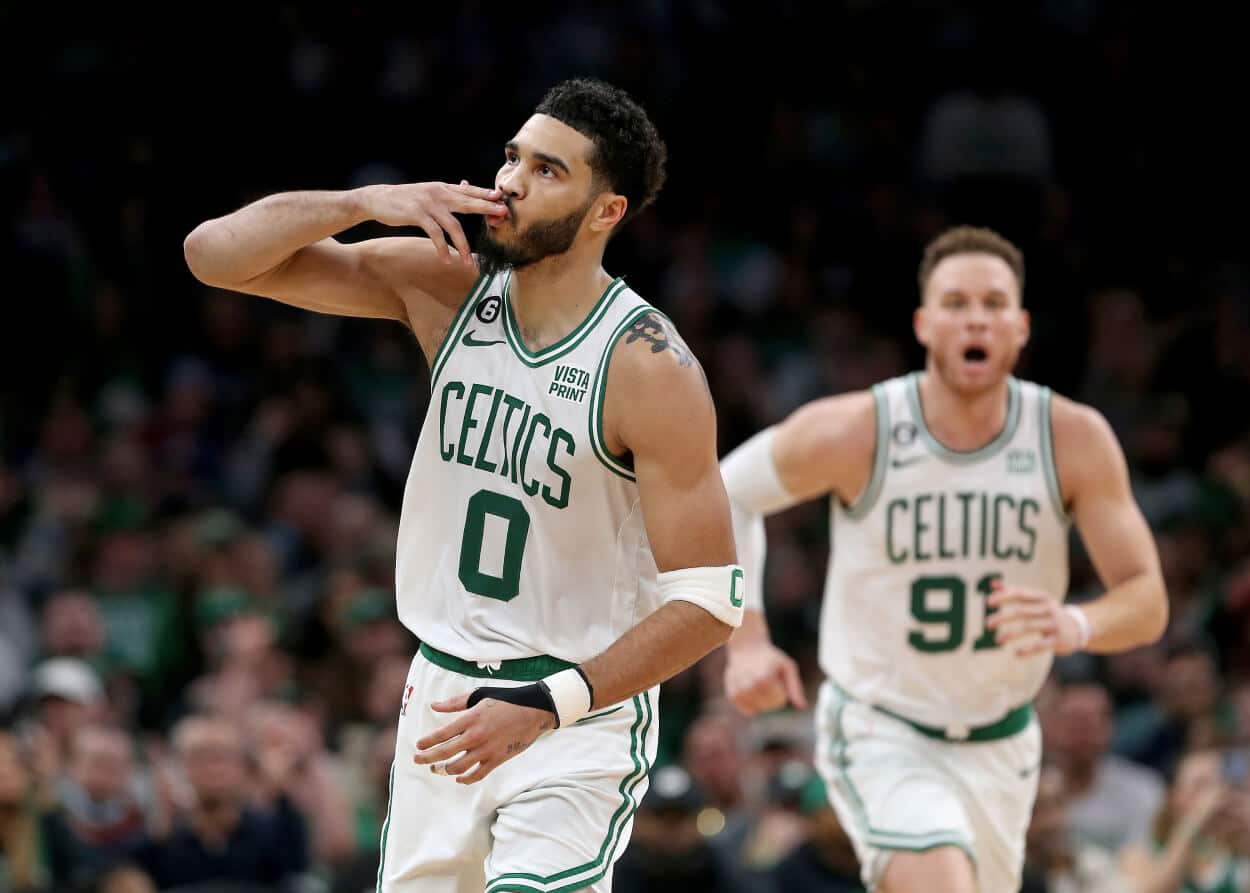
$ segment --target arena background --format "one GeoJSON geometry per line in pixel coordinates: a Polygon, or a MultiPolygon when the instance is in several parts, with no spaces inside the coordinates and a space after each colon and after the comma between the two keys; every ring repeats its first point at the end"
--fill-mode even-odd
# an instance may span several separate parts
{"type": "MultiPolygon", "coordinates": [[[[0,372],[0,888],[149,890],[143,872],[108,868],[149,823],[177,822],[191,790],[168,733],[187,714],[221,715],[247,739],[247,763],[221,768],[220,779],[259,801],[249,845],[228,846],[228,861],[260,888],[371,890],[394,723],[412,639],[392,618],[395,514],[428,397],[424,360],[402,326],[319,316],[200,286],[185,269],[180,241],[195,224],[272,191],[425,180],[490,182],[503,146],[548,86],[569,75],[598,75],[629,90],[653,115],[670,148],[670,179],[658,203],[610,244],[606,265],[672,316],[704,365],[718,406],[722,452],[811,397],[863,387],[922,361],[909,331],[922,244],[948,223],[993,225],[1024,248],[1034,337],[1018,372],[1101,409],[1126,447],[1137,495],[1159,539],[1173,611],[1166,642],[1113,660],[1065,659],[1038,701],[1050,759],[1063,773],[1030,837],[1029,890],[1063,890],[1055,879],[1070,858],[1151,839],[1173,770],[1186,748],[1250,742],[1250,412],[1250,271],[1245,250],[1246,138],[1238,132],[1238,35],[1224,23],[1166,6],[1079,0],[1011,4],[638,2],[634,3],[205,6],[156,11],[7,3],[0,8],[0,194],[6,332],[0,372]],[[100,720],[123,728],[124,739],[81,726],[100,720]],[[109,802],[92,809],[83,786],[109,802]]],[[[748,724],[724,706],[718,654],[664,687],[661,765],[615,888],[621,891],[854,890],[855,863],[808,769],[809,717],[782,713],[748,724]]],[[[766,595],[776,639],[802,659],[811,686],[827,512],[814,502],[773,519],[766,595]]],[[[1073,594],[1094,592],[1095,580],[1074,543],[1073,594]]],[[[178,836],[144,844],[158,866],[177,856],[178,836]]]]}

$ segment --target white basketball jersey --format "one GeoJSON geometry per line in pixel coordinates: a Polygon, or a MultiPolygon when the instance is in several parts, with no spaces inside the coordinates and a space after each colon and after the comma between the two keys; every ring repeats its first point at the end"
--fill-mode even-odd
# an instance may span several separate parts
{"type": "Polygon", "coordinates": [[[1068,521],[1063,508],[1054,465],[1048,389],[1011,378],[1005,428],[990,444],[969,453],[943,447],[926,428],[915,373],[876,385],[877,437],[871,480],[863,496],[849,508],[834,497],[831,514],[831,551],[821,626],[820,663],[827,675],[855,697],[922,724],[978,726],[994,722],[1034,697],[1049,671],[1050,654],[1023,659],[997,644],[985,624],[991,581],[1000,576],[1007,584],[1047,591],[1062,600],[1068,585],[1068,521]]]}
{"type": "Polygon", "coordinates": [[[457,315],[431,365],[431,399],[407,481],[398,536],[396,579],[399,618],[421,641],[450,654],[484,664],[544,654],[577,663],[595,656],[659,606],[657,572],[644,527],[631,462],[608,452],[601,429],[607,374],[613,345],[633,322],[653,309],[619,279],[612,282],[583,322],[559,342],[533,353],[523,344],[508,297],[509,274],[480,278],[457,315]]]}

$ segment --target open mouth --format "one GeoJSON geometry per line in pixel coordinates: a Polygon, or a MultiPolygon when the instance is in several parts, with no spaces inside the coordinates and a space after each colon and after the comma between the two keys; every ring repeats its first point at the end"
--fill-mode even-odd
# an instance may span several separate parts
{"type": "Polygon", "coordinates": [[[963,358],[966,362],[975,363],[981,363],[988,360],[988,353],[983,347],[973,346],[965,349],[963,353],[963,358]]]}

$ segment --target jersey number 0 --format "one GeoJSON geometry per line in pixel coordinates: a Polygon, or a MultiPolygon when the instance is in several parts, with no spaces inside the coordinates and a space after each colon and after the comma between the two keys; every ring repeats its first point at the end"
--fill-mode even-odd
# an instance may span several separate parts
{"type": "Polygon", "coordinates": [[[515,498],[484,489],[476,492],[468,501],[459,562],[458,577],[467,591],[486,597],[508,602],[518,594],[524,550],[530,526],[530,517],[524,505],[515,498]],[[492,554],[499,555],[497,536],[503,536],[502,562],[498,563],[499,574],[489,573],[482,568],[488,516],[502,520],[505,528],[501,535],[498,524],[492,524],[492,554]]]}

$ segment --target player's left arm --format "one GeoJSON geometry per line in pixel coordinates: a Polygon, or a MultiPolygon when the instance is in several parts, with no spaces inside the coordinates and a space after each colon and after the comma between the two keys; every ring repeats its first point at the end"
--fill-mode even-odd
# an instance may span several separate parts
{"type": "Polygon", "coordinates": [[[641,318],[618,342],[609,365],[604,433],[611,452],[632,455],[646,529],[658,570],[663,604],[600,654],[584,663],[524,686],[485,686],[431,706],[435,711],[459,716],[418,742],[414,762],[471,785],[526,748],[545,731],[571,726],[590,711],[623,701],[677,674],[723,643],[741,621],[744,586],[736,558],[730,509],[717,458],[715,413],[701,368],[668,321],[654,313],[641,318]]]}
{"type": "Polygon", "coordinates": [[[1062,655],[1081,649],[1097,653],[1114,653],[1154,642],[1165,632],[1168,616],[1167,594],[1152,533],[1132,495],[1127,465],[1122,449],[1106,420],[1094,409],[1056,396],[1052,403],[1052,422],[1057,469],[1062,495],[1106,592],[1081,606],[1061,606],[1062,593],[1036,593],[1012,587],[1007,580],[988,600],[997,609],[988,622],[997,629],[999,642],[1008,642],[1030,634],[1041,636],[1041,640],[1021,648],[1021,655],[1051,649],[1062,655]]]}
{"type": "Polygon", "coordinates": [[[595,707],[613,705],[676,675],[725,642],[741,621],[744,585],[736,559],[732,521],[716,448],[716,416],[707,383],[696,359],[667,320],[654,312],[637,321],[617,347],[609,373],[608,396],[617,410],[609,437],[632,454],[647,535],[658,570],[662,605],[606,650],[582,666],[592,688],[595,707]]]}

